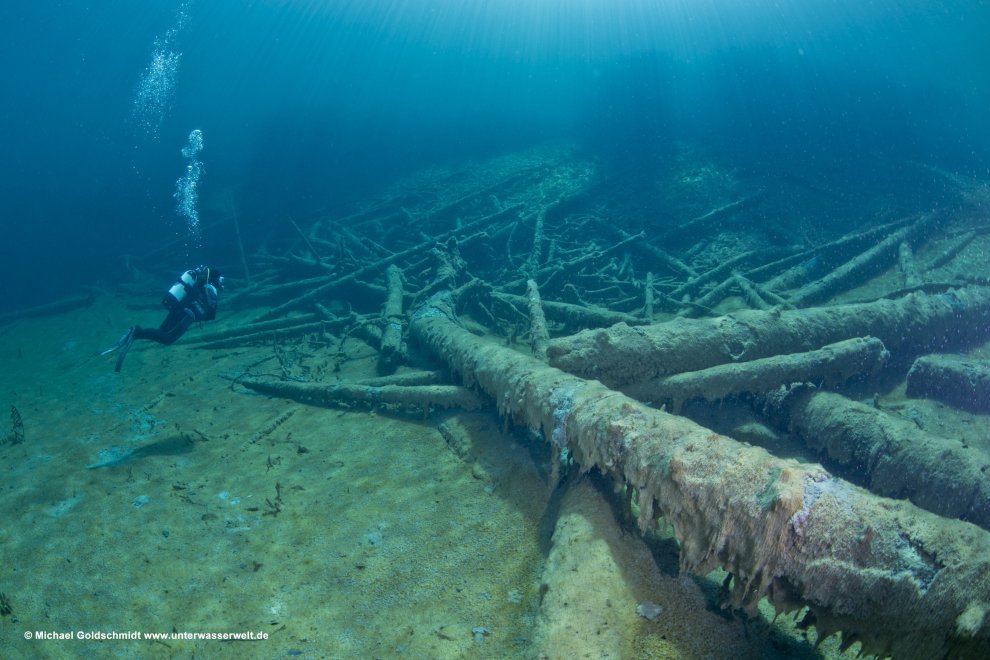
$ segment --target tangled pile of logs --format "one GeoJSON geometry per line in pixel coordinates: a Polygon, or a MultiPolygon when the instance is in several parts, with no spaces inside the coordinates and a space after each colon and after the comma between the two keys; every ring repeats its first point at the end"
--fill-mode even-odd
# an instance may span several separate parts
{"type": "Polygon", "coordinates": [[[307,340],[328,350],[355,335],[379,350],[380,379],[350,384],[303,377],[284,364],[281,377],[260,376],[248,369],[236,382],[258,392],[318,405],[368,405],[423,409],[493,405],[508,419],[542,433],[557,456],[611,477],[627,495],[644,531],[665,520],[678,536],[683,570],[702,575],[720,566],[731,574],[731,604],[753,610],[765,596],[782,612],[806,607],[820,637],[840,630],[845,647],[859,640],[865,653],[932,657],[990,654],[990,456],[957,440],[933,437],[896,415],[844,395],[846,384],[904,372],[915,358],[910,392],[951,391],[955,401],[985,395],[986,365],[955,369],[970,381],[938,386],[953,370],[924,356],[990,340],[990,294],[985,273],[973,273],[955,262],[986,235],[970,190],[960,189],[955,206],[906,212],[902,218],[812,244],[788,245],[760,232],[759,211],[773,195],[764,191],[742,196],[729,189],[717,204],[672,226],[655,227],[645,218],[617,219],[596,202],[602,189],[594,166],[567,149],[554,146],[466,168],[426,172],[350,215],[313,222],[286,253],[249,255],[253,275],[228,304],[268,308],[249,324],[188,338],[203,349],[307,340]],[[821,454],[830,467],[787,459],[705,428],[678,414],[686,402],[730,399],[745,400],[762,419],[821,454]],[[444,383],[438,372],[413,369],[429,354],[458,377],[458,384],[444,383]],[[744,234],[746,249],[725,250],[744,234]],[[718,314],[727,300],[733,312],[718,314]]]}

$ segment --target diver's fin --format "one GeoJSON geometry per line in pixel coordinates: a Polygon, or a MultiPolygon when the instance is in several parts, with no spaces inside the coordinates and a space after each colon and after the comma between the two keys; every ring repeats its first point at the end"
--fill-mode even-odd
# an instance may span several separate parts
{"type": "Polygon", "coordinates": [[[123,343],[119,348],[119,352],[115,367],[115,372],[120,372],[126,355],[134,340],[135,328],[131,328],[126,335],[123,343]]]}
{"type": "Polygon", "coordinates": [[[117,351],[124,347],[132,338],[133,332],[133,327],[127,330],[118,340],[116,344],[111,347],[106,349],[99,353],[100,356],[104,356],[117,351]]]}

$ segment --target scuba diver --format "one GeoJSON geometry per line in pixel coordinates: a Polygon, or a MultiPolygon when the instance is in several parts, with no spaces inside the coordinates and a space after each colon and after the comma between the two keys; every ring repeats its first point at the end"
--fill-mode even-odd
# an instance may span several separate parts
{"type": "Polygon", "coordinates": [[[115,371],[119,373],[127,353],[135,339],[147,339],[169,346],[182,336],[194,322],[208,321],[215,319],[218,303],[218,292],[223,289],[224,277],[218,272],[203,265],[182,274],[177,282],[171,286],[162,300],[162,304],[169,309],[168,315],[157,329],[145,328],[135,325],[122,335],[116,344],[100,353],[101,356],[119,351],[115,371]]]}

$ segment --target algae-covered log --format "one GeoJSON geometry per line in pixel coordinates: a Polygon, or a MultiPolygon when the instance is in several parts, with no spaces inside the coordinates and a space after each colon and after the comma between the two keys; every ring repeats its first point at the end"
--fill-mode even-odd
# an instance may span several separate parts
{"type": "Polygon", "coordinates": [[[912,248],[908,241],[904,241],[900,243],[898,251],[898,264],[902,275],[904,279],[904,287],[908,288],[917,286],[922,283],[922,279],[917,262],[914,256],[912,248]]]}
{"type": "Polygon", "coordinates": [[[688,317],[697,315],[702,312],[706,313],[710,313],[714,307],[730,295],[730,294],[737,286],[732,276],[730,276],[711,289],[702,296],[696,300],[691,301],[691,305],[683,307],[677,314],[678,317],[688,317]]]}
{"type": "Polygon", "coordinates": [[[985,472],[990,466],[986,456],[956,439],[936,437],[918,428],[914,423],[834,393],[805,389],[790,393],[782,392],[768,397],[775,412],[783,413],[792,431],[797,432],[809,447],[823,453],[831,460],[865,477],[871,490],[881,495],[909,499],[917,505],[940,515],[961,518],[990,530],[990,485],[985,472]]]}
{"type": "MultiPolygon", "coordinates": [[[[541,304],[545,317],[559,323],[576,327],[599,327],[622,323],[632,325],[643,324],[647,322],[633,315],[609,310],[594,306],[589,306],[546,300],[541,297],[541,304]]],[[[520,308],[528,309],[529,297],[498,292],[494,295],[520,308]]]]}
{"type": "Polygon", "coordinates": [[[637,489],[643,528],[652,524],[656,513],[664,516],[672,525],[681,546],[681,568],[700,575],[720,566],[733,574],[733,602],[752,611],[764,595],[779,609],[791,610],[806,604],[814,612],[820,634],[841,630],[846,640],[861,639],[865,652],[917,657],[990,653],[990,534],[972,524],[938,517],[907,502],[881,498],[827,474],[820,466],[777,458],[760,448],[739,443],[690,421],[645,406],[594,381],[587,381],[466,331],[455,322],[449,297],[439,293],[414,313],[410,334],[442,359],[470,385],[477,385],[496,400],[501,411],[532,429],[542,429],[549,442],[568,448],[584,471],[594,468],[637,489]]]}
{"type": "Polygon", "coordinates": [[[232,348],[255,344],[261,344],[282,341],[312,333],[323,332],[328,329],[328,324],[323,321],[317,321],[248,334],[238,335],[224,339],[194,344],[195,348],[210,350],[232,348]]]}
{"type": "Polygon", "coordinates": [[[274,330],[278,330],[314,322],[318,320],[317,314],[310,313],[302,315],[282,318],[267,322],[248,324],[213,332],[199,333],[183,338],[183,343],[189,344],[208,343],[235,337],[248,337],[257,333],[269,333],[274,330]]]}
{"type": "Polygon", "coordinates": [[[479,409],[482,405],[478,396],[467,388],[450,385],[385,385],[379,386],[356,384],[329,385],[257,379],[244,379],[237,382],[260,393],[291,399],[307,404],[327,406],[358,402],[376,405],[390,405],[428,409],[432,407],[449,408],[459,408],[469,410],[479,409]]]}
{"type": "Polygon", "coordinates": [[[986,337],[990,330],[990,288],[973,286],[933,294],[914,292],[899,299],[785,311],[747,310],[711,319],[677,319],[666,323],[635,327],[619,324],[606,329],[584,331],[575,335],[551,340],[548,352],[550,364],[580,376],[599,379],[607,385],[617,387],[665,375],[707,368],[712,366],[816,349],[827,344],[855,337],[870,336],[878,338],[891,353],[906,350],[921,352],[986,337]]]}
{"type": "Polygon", "coordinates": [[[644,302],[643,315],[645,320],[649,323],[653,323],[654,309],[654,280],[652,272],[647,272],[646,278],[644,284],[644,302]]]}
{"type": "Polygon", "coordinates": [[[437,371],[408,371],[401,373],[359,380],[352,384],[373,387],[379,387],[387,385],[407,386],[420,385],[432,385],[441,384],[445,379],[444,375],[437,371]]]}
{"type": "Polygon", "coordinates": [[[891,261],[895,259],[900,245],[917,234],[931,222],[932,218],[927,216],[895,232],[868,250],[838,267],[830,273],[812,283],[801,288],[791,296],[791,302],[798,306],[814,304],[825,300],[870,276],[877,274],[891,261]]]}
{"type": "MultiPolygon", "coordinates": [[[[767,310],[771,308],[772,304],[767,301],[767,291],[762,291],[751,282],[737,272],[732,273],[732,279],[736,286],[740,291],[747,304],[753,309],[767,310]]],[[[783,301],[778,295],[777,298],[783,301]]]]}
{"type": "Polygon", "coordinates": [[[925,270],[933,270],[943,266],[951,261],[976,238],[977,232],[973,230],[965,232],[956,238],[939,252],[931,261],[926,264],[925,270]]]}
{"type": "Polygon", "coordinates": [[[770,357],[741,363],[721,365],[697,371],[680,373],[629,386],[625,392],[637,399],[657,403],[670,400],[675,411],[685,401],[695,398],[718,400],[730,395],[765,392],[796,382],[810,382],[830,387],[842,384],[855,375],[873,375],[885,364],[888,354],[881,342],[875,338],[858,338],[835,343],[814,351],[770,357]]]}
{"type": "MultiPolygon", "coordinates": [[[[705,285],[712,281],[721,282],[736,268],[747,262],[752,260],[759,254],[755,251],[748,251],[721,262],[716,266],[681,285],[669,293],[670,297],[680,300],[683,296],[691,295],[705,285]]],[[[776,254],[776,249],[769,254],[776,254]]]]}
{"type": "Polygon", "coordinates": [[[379,370],[383,373],[392,373],[405,358],[402,339],[404,318],[402,311],[403,295],[402,272],[394,263],[386,269],[387,293],[386,301],[382,312],[382,316],[386,323],[380,344],[379,363],[379,370]]]}
{"type": "Polygon", "coordinates": [[[917,358],[908,374],[907,381],[907,394],[912,397],[926,397],[936,399],[969,411],[985,413],[990,412],[990,362],[947,355],[929,355],[917,358]]]}
{"type": "Polygon", "coordinates": [[[535,281],[531,279],[527,281],[527,293],[530,321],[531,343],[533,354],[542,359],[546,358],[546,350],[549,343],[549,336],[538,287],[535,281]]]}
{"type": "Polygon", "coordinates": [[[53,302],[0,314],[0,324],[27,318],[57,314],[92,305],[95,300],[95,295],[91,292],[87,294],[58,300],[53,302]]]}

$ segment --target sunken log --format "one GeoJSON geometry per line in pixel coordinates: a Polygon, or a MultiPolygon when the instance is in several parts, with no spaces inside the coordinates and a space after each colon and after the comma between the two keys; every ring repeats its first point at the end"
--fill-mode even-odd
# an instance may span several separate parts
{"type": "Polygon", "coordinates": [[[395,406],[404,408],[417,407],[427,411],[431,408],[456,408],[470,410],[482,408],[481,399],[468,388],[450,385],[368,385],[343,383],[335,385],[330,385],[261,379],[243,379],[238,382],[248,388],[263,394],[285,398],[312,405],[329,406],[358,403],[395,406]]]}
{"type": "Polygon", "coordinates": [[[820,386],[830,387],[839,386],[854,376],[872,375],[881,369],[889,356],[882,343],[876,338],[869,337],[846,340],[813,351],[769,357],[746,362],[720,365],[697,371],[685,372],[652,380],[626,388],[626,394],[638,399],[655,403],[665,402],[670,404],[672,410],[677,411],[684,402],[692,399],[719,400],[731,395],[756,394],[771,391],[783,385],[802,382],[810,382],[820,386]]]}
{"type": "Polygon", "coordinates": [[[316,314],[310,313],[265,322],[240,325],[222,330],[191,335],[182,339],[184,344],[204,344],[232,338],[247,337],[260,333],[269,333],[273,331],[300,326],[315,322],[319,319],[316,314]]]}
{"type": "Polygon", "coordinates": [[[979,413],[990,413],[990,362],[948,355],[929,355],[920,357],[914,362],[907,376],[907,396],[935,399],[964,410],[979,413]]]}
{"type": "Polygon", "coordinates": [[[828,457],[831,461],[863,476],[871,491],[884,496],[909,499],[918,506],[943,516],[958,517],[990,530],[990,482],[986,478],[987,461],[981,452],[968,447],[958,439],[936,437],[920,429],[911,421],[834,393],[798,387],[793,393],[783,389],[767,397],[771,411],[782,415],[791,430],[797,433],[809,447],[828,457]]]}
{"type": "Polygon", "coordinates": [[[746,310],[710,319],[678,319],[665,323],[636,327],[620,324],[605,329],[587,330],[571,336],[552,339],[548,351],[549,364],[583,377],[599,379],[608,386],[618,388],[666,375],[783,354],[802,352],[854,337],[871,336],[878,338],[893,355],[902,351],[915,354],[986,339],[990,329],[990,287],[972,286],[931,294],[917,290],[898,299],[795,310],[746,310]]]}
{"type": "Polygon", "coordinates": [[[761,448],[741,443],[680,417],[650,408],[606,387],[550,367],[536,359],[468,332],[457,323],[449,293],[441,292],[413,312],[411,336],[450,366],[468,385],[477,387],[496,400],[500,413],[542,434],[558,450],[566,449],[584,471],[595,469],[637,492],[642,530],[654,526],[658,514],[671,523],[680,545],[681,569],[702,576],[719,567],[731,573],[731,603],[753,613],[764,596],[781,612],[810,607],[821,639],[840,630],[845,644],[862,641],[864,653],[918,657],[990,654],[990,533],[971,524],[934,515],[904,501],[884,499],[828,474],[821,466],[777,458],[761,448]]]}
{"type": "Polygon", "coordinates": [[[862,281],[866,277],[878,274],[885,267],[896,258],[901,244],[910,240],[923,229],[930,224],[933,218],[926,216],[900,229],[861,254],[841,265],[830,273],[794,292],[790,297],[791,302],[797,306],[807,306],[824,301],[862,281]]]}
{"type": "Polygon", "coordinates": [[[403,298],[403,292],[402,271],[393,263],[386,270],[387,293],[382,315],[385,325],[380,344],[379,362],[378,367],[380,372],[384,374],[392,373],[405,359],[403,340],[404,317],[402,312],[403,298]]]}
{"type": "Polygon", "coordinates": [[[91,292],[87,294],[63,299],[27,308],[18,309],[11,312],[0,314],[0,324],[6,323],[22,319],[43,316],[58,314],[89,306],[95,302],[95,295],[91,292]]]}
{"type": "Polygon", "coordinates": [[[549,336],[538,287],[535,281],[531,279],[527,281],[527,293],[530,321],[531,347],[534,354],[541,359],[546,359],[546,352],[549,341],[549,336]]]}

